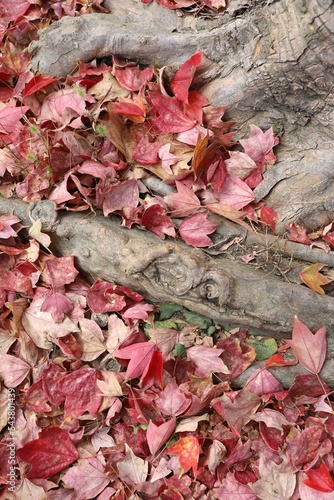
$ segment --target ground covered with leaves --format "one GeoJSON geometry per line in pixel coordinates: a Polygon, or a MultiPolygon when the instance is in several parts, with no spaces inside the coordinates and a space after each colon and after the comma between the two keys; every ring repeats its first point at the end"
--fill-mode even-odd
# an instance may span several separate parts
{"type": "MultiPolygon", "coordinates": [[[[160,499],[164,500],[232,498],[255,499],[334,500],[333,461],[334,418],[331,390],[318,376],[326,357],[326,327],[313,334],[297,317],[291,327],[293,339],[278,343],[247,338],[245,329],[226,332],[208,319],[174,304],[163,304],[155,308],[136,292],[101,280],[89,284],[78,274],[73,257],[55,257],[48,250],[50,239],[37,222],[27,235],[14,213],[0,215],[0,427],[2,431],[0,462],[0,497],[6,499],[160,499]],[[291,388],[283,388],[267,368],[300,362],[309,373],[298,376],[291,388]],[[241,390],[235,387],[233,380],[259,359],[266,359],[266,368],[256,371],[241,390]],[[294,353],[288,360],[285,351],[294,353]]],[[[125,227],[139,226],[163,238],[181,237],[189,245],[208,248],[218,223],[210,220],[210,214],[220,215],[246,227],[257,225],[275,231],[275,212],[263,202],[255,204],[253,190],[261,181],[263,172],[276,161],[273,149],[278,142],[272,131],[252,127],[249,138],[235,142],[235,124],[224,120],[225,106],[213,107],[191,83],[203,57],[197,52],[174,73],[168,68],[143,67],[116,59],[80,64],[78,72],[64,81],[30,72],[27,47],[39,29],[63,16],[105,11],[101,2],[40,2],[3,0],[0,6],[1,65],[0,70],[0,195],[8,199],[17,197],[27,202],[48,199],[54,201],[59,210],[101,210],[105,216],[116,213],[125,227]]],[[[332,225],[313,235],[294,224],[287,230],[289,239],[330,249],[334,245],[332,225]]],[[[317,293],[332,280],[319,272],[322,265],[314,264],[300,278],[317,293]]],[[[224,7],[221,1],[156,0],[163,8],[224,7]]]]}

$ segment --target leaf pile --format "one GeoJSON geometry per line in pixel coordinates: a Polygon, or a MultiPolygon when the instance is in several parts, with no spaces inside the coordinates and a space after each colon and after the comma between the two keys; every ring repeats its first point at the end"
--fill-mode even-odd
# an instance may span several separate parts
{"type": "MultiPolygon", "coordinates": [[[[47,234],[23,243],[19,236],[22,226],[15,214],[0,215],[0,449],[0,497],[5,499],[96,500],[145,498],[164,500],[234,498],[254,499],[333,500],[333,398],[329,387],[318,377],[326,354],[326,333],[324,327],[314,334],[296,317],[291,339],[281,346],[265,345],[270,359],[250,377],[244,388],[237,391],[232,382],[257,359],[266,359],[263,347],[246,339],[245,329],[225,335],[209,319],[171,304],[162,304],[159,311],[130,289],[100,280],[89,286],[78,274],[72,257],[54,257],[40,247],[47,247],[47,234]],[[13,387],[16,394],[16,417],[15,430],[17,487],[15,493],[10,490],[8,448],[12,438],[8,425],[8,401],[13,387]],[[266,368],[300,362],[309,373],[299,375],[287,391],[266,368]],[[291,349],[297,360],[286,359],[283,351],[291,349]]],[[[140,225],[163,238],[177,236],[175,219],[181,219],[177,234],[192,246],[208,246],[216,224],[208,219],[211,212],[240,222],[245,215],[260,219],[274,230],[275,213],[265,206],[249,207],[254,198],[252,190],[260,181],[267,165],[276,161],[272,149],[278,143],[271,130],[264,132],[253,126],[250,137],[234,148],[232,124],[222,120],[226,108],[213,108],[191,84],[202,55],[197,52],[168,80],[163,69],[143,68],[114,58],[112,63],[80,65],[78,74],[63,81],[30,73],[25,48],[41,21],[103,9],[101,1],[41,2],[3,0],[1,5],[0,132],[0,194],[8,198],[16,196],[28,202],[41,199],[52,199],[60,209],[72,210],[101,209],[105,215],[118,214],[124,226],[140,225]],[[145,180],[153,178],[173,189],[162,196],[146,188],[145,180]]],[[[160,5],[187,7],[199,2],[159,0],[160,5]]],[[[304,273],[305,279],[320,287],[314,275],[320,267],[304,273]]],[[[201,3],[218,9],[224,2],[209,0],[201,3]]],[[[324,234],[333,245],[332,226],[324,234]]],[[[296,238],[308,238],[295,227],[296,238]]]]}

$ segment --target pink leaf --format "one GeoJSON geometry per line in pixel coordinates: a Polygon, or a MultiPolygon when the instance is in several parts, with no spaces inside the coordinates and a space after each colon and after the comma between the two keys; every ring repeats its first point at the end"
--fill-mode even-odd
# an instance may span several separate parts
{"type": "Polygon", "coordinates": [[[171,145],[172,144],[168,143],[162,146],[161,146],[158,152],[158,155],[161,160],[161,165],[164,170],[169,174],[173,174],[173,172],[171,168],[171,165],[173,165],[179,161],[182,160],[182,157],[175,155],[170,152],[170,147],[171,145]]]}
{"type": "Polygon", "coordinates": [[[138,182],[135,180],[128,180],[121,183],[112,186],[103,203],[103,213],[106,217],[110,212],[121,211],[126,216],[124,217],[130,218],[135,211],[137,206],[139,197],[139,193],[138,182]]]}
{"type": "Polygon", "coordinates": [[[213,241],[206,235],[213,233],[217,227],[219,223],[214,223],[206,219],[207,212],[199,212],[183,220],[179,228],[179,233],[183,240],[189,244],[193,246],[200,247],[205,247],[211,245],[213,241]]]}
{"type": "Polygon", "coordinates": [[[214,372],[218,372],[226,374],[231,373],[227,367],[219,356],[220,356],[224,350],[200,345],[192,347],[187,350],[187,358],[191,360],[195,364],[197,368],[195,373],[197,376],[204,377],[211,375],[214,372]]]}
{"type": "Polygon", "coordinates": [[[237,177],[229,174],[226,178],[221,191],[219,194],[219,202],[225,205],[227,205],[237,210],[241,209],[253,201],[254,201],[255,197],[251,189],[247,185],[247,184],[237,177]]]}
{"type": "Polygon", "coordinates": [[[57,292],[52,293],[44,300],[40,310],[43,312],[49,312],[53,318],[57,323],[63,321],[65,315],[69,314],[73,310],[74,306],[70,300],[64,294],[57,292]]]}
{"type": "Polygon", "coordinates": [[[140,342],[115,351],[114,356],[120,359],[129,359],[130,361],[127,368],[126,374],[126,378],[129,379],[140,377],[149,363],[156,348],[155,344],[151,342],[140,342]]]}
{"type": "Polygon", "coordinates": [[[186,411],[189,406],[191,402],[190,398],[187,398],[180,390],[176,382],[173,380],[168,383],[163,391],[159,393],[159,398],[156,402],[157,409],[161,411],[164,415],[171,416],[176,416],[180,415],[186,411]]]}
{"type": "Polygon", "coordinates": [[[24,380],[26,376],[29,372],[31,368],[26,362],[12,355],[2,354],[0,357],[0,374],[4,382],[7,387],[16,387],[24,380]]]}
{"type": "Polygon", "coordinates": [[[17,450],[17,455],[23,460],[31,464],[31,468],[26,477],[39,478],[46,479],[56,474],[75,461],[78,457],[78,453],[71,439],[66,431],[58,427],[48,427],[41,431],[38,438],[27,443],[21,448],[17,450]]]}
{"type": "Polygon", "coordinates": [[[132,159],[140,163],[149,165],[157,163],[160,160],[158,154],[161,148],[163,147],[161,142],[159,141],[154,142],[150,142],[147,136],[143,136],[136,147],[132,155],[132,159]]]}
{"type": "Polygon", "coordinates": [[[188,102],[189,88],[194,76],[196,68],[198,67],[201,62],[202,58],[202,52],[198,52],[191,57],[191,58],[181,65],[172,78],[170,84],[172,91],[179,101],[188,102]]]}
{"type": "Polygon", "coordinates": [[[155,425],[150,419],[148,426],[146,436],[148,445],[151,453],[154,454],[166,443],[173,433],[175,428],[176,420],[175,416],[169,420],[160,425],[155,425]]]}
{"type": "Polygon", "coordinates": [[[185,217],[191,215],[197,211],[200,207],[200,202],[198,198],[191,189],[190,189],[181,182],[176,180],[177,193],[175,193],[165,196],[165,200],[172,211],[172,216],[176,218],[179,217],[185,217]]]}
{"type": "Polygon", "coordinates": [[[321,328],[314,334],[310,331],[306,325],[305,325],[295,317],[292,335],[292,340],[286,340],[286,342],[291,348],[298,361],[309,371],[314,374],[318,374],[323,366],[326,356],[326,331],[325,326],[321,328]]]}
{"type": "Polygon", "coordinates": [[[16,237],[18,233],[14,230],[12,226],[20,221],[20,219],[16,216],[12,214],[5,214],[0,216],[0,238],[5,239],[7,239],[11,237],[16,237]]]}
{"type": "Polygon", "coordinates": [[[84,498],[88,499],[92,498],[96,498],[98,494],[102,492],[109,483],[110,479],[104,474],[104,466],[98,458],[94,457],[86,457],[78,464],[70,468],[62,478],[62,480],[66,487],[74,489],[73,494],[80,498],[84,498]]]}
{"type": "Polygon", "coordinates": [[[138,485],[146,480],[148,473],[148,462],[137,456],[133,452],[130,447],[126,444],[125,446],[126,450],[126,454],[125,459],[117,463],[117,468],[121,479],[130,485],[138,485]]]}
{"type": "MultiPolygon", "coordinates": [[[[266,157],[271,151],[274,146],[278,144],[279,140],[274,136],[272,127],[264,133],[258,126],[252,125],[250,127],[251,131],[250,138],[242,140],[240,142],[244,149],[246,154],[252,158],[255,163],[262,163],[266,161],[266,157]]],[[[270,158],[270,162],[274,162],[275,158],[273,154],[270,158]]]]}

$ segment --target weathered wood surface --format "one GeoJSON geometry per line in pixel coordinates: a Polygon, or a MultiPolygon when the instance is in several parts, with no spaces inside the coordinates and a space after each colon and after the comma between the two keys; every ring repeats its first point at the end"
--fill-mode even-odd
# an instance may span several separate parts
{"type": "MultiPolygon", "coordinates": [[[[260,270],[254,269],[249,265],[229,260],[220,256],[211,257],[202,250],[193,248],[180,241],[163,241],[154,235],[136,228],[129,230],[120,226],[117,218],[106,218],[100,215],[61,212],[50,230],[53,251],[59,255],[74,255],[77,266],[91,281],[99,278],[127,286],[141,293],[154,302],[174,302],[212,318],[215,322],[229,327],[234,326],[250,327],[251,332],[278,338],[290,336],[294,315],[314,330],[326,324],[329,334],[329,359],[323,373],[326,380],[334,382],[334,358],[332,359],[334,347],[334,297],[320,296],[303,286],[285,282],[260,270]]],[[[6,213],[10,208],[28,227],[31,223],[27,213],[27,204],[19,200],[8,200],[0,199],[0,213],[6,213]]],[[[52,209],[48,212],[43,208],[51,202],[37,202],[34,208],[45,227],[49,225],[48,220],[55,218],[52,209]]]]}

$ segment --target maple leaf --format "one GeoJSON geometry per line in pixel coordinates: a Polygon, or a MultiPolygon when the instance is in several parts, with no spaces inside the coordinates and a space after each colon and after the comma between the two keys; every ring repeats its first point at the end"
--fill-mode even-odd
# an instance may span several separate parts
{"type": "Polygon", "coordinates": [[[78,272],[74,266],[74,256],[68,256],[66,257],[50,257],[45,263],[45,271],[44,279],[55,289],[63,288],[64,284],[69,284],[73,282],[78,274],[78,272]]]}
{"type": "Polygon", "coordinates": [[[310,245],[311,243],[310,239],[308,238],[306,229],[296,223],[291,223],[293,224],[289,224],[287,228],[288,232],[287,236],[288,240],[293,241],[307,245],[310,245]]]}
{"type": "Polygon", "coordinates": [[[148,462],[139,457],[135,455],[130,447],[125,443],[126,454],[124,460],[118,462],[117,467],[119,474],[122,480],[131,485],[138,485],[146,480],[148,473],[148,462]]]}
{"type": "Polygon", "coordinates": [[[255,169],[257,168],[256,163],[246,154],[239,151],[230,151],[229,154],[230,157],[225,160],[227,171],[228,173],[237,177],[243,180],[255,169]]]}
{"type": "Polygon", "coordinates": [[[161,146],[159,150],[158,151],[158,155],[161,160],[161,165],[164,170],[169,174],[173,174],[173,172],[171,168],[170,167],[179,161],[182,160],[182,157],[172,154],[170,151],[171,144],[167,142],[167,144],[161,146]]]}
{"type": "Polygon", "coordinates": [[[0,238],[5,239],[7,239],[11,237],[16,237],[17,233],[12,226],[18,223],[19,223],[20,219],[16,216],[10,213],[6,214],[0,215],[0,238]]]}
{"type": "Polygon", "coordinates": [[[306,325],[303,324],[295,315],[292,336],[292,340],[288,339],[284,341],[292,348],[293,353],[300,363],[309,371],[314,374],[318,374],[322,367],[326,358],[326,328],[322,327],[314,334],[310,331],[306,325]]]}
{"type": "Polygon", "coordinates": [[[17,387],[25,378],[29,372],[31,368],[29,364],[22,360],[14,356],[6,354],[0,354],[0,375],[4,382],[7,387],[17,387]]]}
{"type": "Polygon", "coordinates": [[[288,470],[284,470],[285,463],[278,465],[271,460],[269,460],[263,455],[261,455],[259,468],[260,474],[260,479],[253,484],[251,488],[260,500],[275,500],[290,499],[292,496],[296,486],[296,475],[294,471],[288,470]]]}
{"type": "Polygon", "coordinates": [[[272,209],[271,208],[266,206],[262,206],[260,209],[260,219],[262,223],[266,224],[274,231],[275,231],[276,221],[278,220],[278,216],[276,212],[272,209]]]}
{"type": "Polygon", "coordinates": [[[305,471],[306,475],[307,475],[307,479],[303,480],[303,483],[315,490],[329,493],[330,492],[334,491],[334,482],[326,465],[322,462],[318,468],[313,468],[305,471]]]}
{"type": "Polygon", "coordinates": [[[34,76],[33,76],[25,86],[22,92],[22,96],[25,98],[31,95],[45,87],[51,83],[57,81],[57,78],[53,77],[46,77],[41,74],[38,75],[34,76]]]}
{"type": "Polygon", "coordinates": [[[154,164],[158,162],[160,156],[158,154],[163,146],[160,141],[150,142],[147,136],[143,136],[139,142],[137,146],[132,155],[132,159],[146,165],[154,164]]]}
{"type": "Polygon", "coordinates": [[[187,243],[193,246],[198,247],[204,247],[212,245],[212,240],[206,235],[213,233],[219,224],[210,221],[206,218],[208,211],[197,213],[183,220],[180,225],[179,229],[179,233],[182,239],[187,243]]]}
{"type": "Polygon", "coordinates": [[[202,52],[198,52],[192,56],[184,63],[180,67],[176,72],[172,78],[170,82],[171,89],[177,99],[183,102],[188,102],[189,88],[194,76],[196,68],[200,65],[202,58],[202,52]]]}
{"type": "Polygon", "coordinates": [[[250,376],[245,385],[249,391],[259,396],[262,396],[266,394],[271,394],[282,391],[283,389],[281,385],[277,379],[266,369],[261,368],[257,370],[250,376]]]}
{"type": "Polygon", "coordinates": [[[187,358],[193,361],[197,368],[196,371],[196,375],[203,377],[209,376],[214,372],[219,372],[225,374],[231,373],[223,361],[219,356],[222,354],[223,350],[211,347],[201,346],[202,345],[192,347],[187,350],[187,358]]]}
{"type": "Polygon", "coordinates": [[[175,428],[176,422],[176,418],[172,417],[171,419],[159,425],[155,425],[150,419],[147,429],[146,437],[148,445],[151,453],[154,454],[166,443],[173,433],[175,428]]]}
{"type": "Polygon", "coordinates": [[[172,216],[176,218],[179,217],[185,217],[192,214],[197,211],[201,207],[200,202],[198,198],[191,189],[190,189],[181,182],[176,180],[177,193],[173,193],[164,197],[165,200],[172,211],[172,216]]]}
{"type": "Polygon", "coordinates": [[[79,463],[69,469],[62,478],[62,480],[67,487],[73,489],[73,494],[77,500],[81,500],[93,498],[99,495],[105,488],[109,484],[110,480],[104,473],[105,467],[98,457],[91,457],[87,456],[77,462],[79,463]]]}
{"type": "Polygon", "coordinates": [[[230,426],[240,432],[246,423],[250,421],[253,415],[261,404],[261,399],[256,395],[251,393],[244,388],[238,392],[233,402],[231,400],[226,394],[215,400],[213,400],[212,405],[215,410],[224,417],[230,426]]]}
{"type": "Polygon", "coordinates": [[[319,294],[324,295],[325,291],[320,287],[328,284],[332,282],[332,279],[328,278],[320,273],[318,272],[326,265],[321,263],[316,263],[306,267],[300,272],[299,276],[303,283],[307,285],[311,289],[319,294]]]}
{"type": "Polygon", "coordinates": [[[176,234],[173,222],[169,216],[165,215],[162,207],[158,204],[155,204],[148,207],[144,212],[141,219],[141,223],[144,227],[158,236],[163,239],[167,235],[175,238],[176,234]]]}
{"type": "Polygon", "coordinates": [[[186,411],[190,404],[190,399],[185,396],[180,390],[176,382],[173,380],[167,384],[163,391],[159,392],[159,398],[156,402],[157,409],[161,411],[164,415],[171,416],[176,416],[180,415],[186,411]]]}
{"type": "Polygon", "coordinates": [[[254,125],[250,125],[250,137],[239,142],[244,147],[245,153],[253,159],[255,163],[261,163],[270,161],[271,162],[275,162],[275,156],[272,154],[268,156],[274,146],[278,144],[279,140],[275,137],[273,133],[273,129],[271,128],[264,132],[258,127],[254,125]]]}
{"type": "Polygon", "coordinates": [[[87,411],[93,414],[97,412],[101,404],[102,399],[97,388],[97,373],[94,369],[86,367],[75,371],[61,378],[57,383],[57,389],[62,396],[65,397],[65,418],[69,416],[74,417],[78,417],[82,415],[87,411]]]}
{"type": "Polygon", "coordinates": [[[157,112],[158,116],[151,119],[151,123],[159,134],[177,133],[186,131],[192,128],[196,124],[196,120],[192,116],[184,114],[183,105],[176,97],[171,97],[158,94],[150,98],[152,105],[157,112]]]}
{"type": "Polygon", "coordinates": [[[153,68],[149,67],[143,70],[136,66],[128,66],[124,68],[115,67],[114,71],[117,79],[120,84],[127,89],[133,91],[140,91],[148,82],[152,80],[153,74],[153,68]]]}
{"type": "Polygon", "coordinates": [[[122,182],[112,186],[107,194],[103,203],[103,212],[104,216],[106,216],[113,212],[117,211],[121,211],[126,218],[131,218],[135,212],[138,203],[139,197],[139,190],[138,183],[135,179],[122,182]]]}
{"type": "Polygon", "coordinates": [[[294,437],[286,437],[286,445],[285,449],[286,455],[291,466],[296,470],[304,468],[308,469],[315,464],[319,457],[321,450],[321,437],[323,432],[323,428],[315,425],[306,428],[301,431],[296,430],[294,437]]]}
{"type": "Polygon", "coordinates": [[[180,472],[180,476],[182,475],[192,468],[194,473],[195,477],[197,472],[199,456],[200,448],[198,440],[194,435],[190,435],[180,439],[167,449],[166,453],[173,456],[178,456],[181,468],[180,472]]]}
{"type": "Polygon", "coordinates": [[[48,427],[41,431],[38,438],[27,443],[21,448],[17,450],[17,455],[23,460],[31,464],[31,468],[26,477],[35,478],[46,479],[61,471],[76,460],[78,457],[78,453],[71,439],[66,431],[58,427],[48,427]]]}
{"type": "Polygon", "coordinates": [[[226,179],[219,194],[219,202],[223,204],[227,205],[237,210],[241,209],[253,201],[254,201],[255,197],[251,189],[247,185],[246,183],[237,177],[229,174],[226,179]]]}
{"type": "Polygon", "coordinates": [[[141,388],[146,389],[156,383],[162,390],[163,388],[162,377],[163,365],[163,359],[162,355],[160,351],[156,350],[153,354],[149,363],[146,367],[143,373],[141,380],[141,388]]]}
{"type": "Polygon", "coordinates": [[[54,292],[49,295],[43,302],[40,310],[43,312],[49,312],[57,324],[64,320],[64,316],[69,314],[73,310],[74,306],[70,300],[63,294],[58,292],[54,292]]]}
{"type": "Polygon", "coordinates": [[[153,355],[156,349],[156,345],[151,342],[140,342],[135,344],[119,349],[114,352],[114,357],[121,359],[126,359],[130,360],[127,368],[126,375],[126,379],[131,379],[139,377],[143,374],[153,355]]]}

